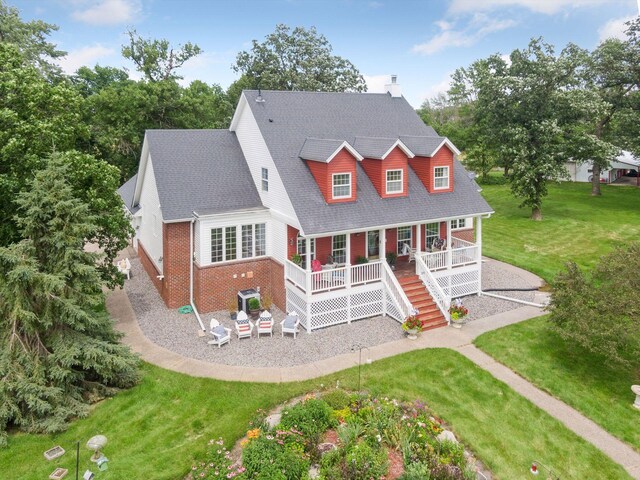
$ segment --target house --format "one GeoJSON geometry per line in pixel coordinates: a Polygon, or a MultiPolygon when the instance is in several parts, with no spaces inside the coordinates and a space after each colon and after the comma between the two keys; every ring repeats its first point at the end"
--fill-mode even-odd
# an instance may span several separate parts
{"type": "MultiPolygon", "coordinates": [[[[600,183],[611,183],[625,175],[631,171],[638,173],[640,165],[640,159],[634,157],[632,153],[627,151],[622,151],[616,159],[610,162],[610,168],[601,170],[600,179],[600,183]]],[[[569,180],[577,182],[592,182],[592,165],[589,163],[578,163],[574,161],[569,161],[565,163],[565,167],[569,173],[569,180]]]]}
{"type": "Polygon", "coordinates": [[[169,308],[192,303],[199,313],[225,309],[242,289],[254,288],[269,296],[280,309],[298,312],[302,325],[309,331],[331,325],[383,314],[401,320],[417,309],[427,328],[447,324],[450,299],[480,292],[482,220],[493,212],[481,196],[477,185],[457,159],[458,149],[421,120],[393,83],[386,94],[338,93],[291,91],[243,91],[229,130],[148,130],[145,135],[138,173],[119,189],[136,230],[135,245],[143,266],[169,308]],[[387,251],[397,253],[403,275],[396,276],[385,259],[387,251]]]}

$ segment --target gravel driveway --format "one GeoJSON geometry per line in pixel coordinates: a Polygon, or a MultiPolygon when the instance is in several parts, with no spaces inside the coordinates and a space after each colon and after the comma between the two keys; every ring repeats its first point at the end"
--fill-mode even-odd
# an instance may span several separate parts
{"type": "MultiPolygon", "coordinates": [[[[198,337],[199,326],[193,314],[180,314],[177,309],[168,309],[142,267],[138,258],[133,258],[132,263],[132,278],[125,281],[125,288],[137,318],[139,325],[146,337],[158,345],[187,357],[222,364],[242,366],[284,367],[304,364],[346,353],[359,346],[368,347],[404,338],[404,334],[398,322],[388,317],[376,317],[314,331],[311,335],[301,331],[295,340],[291,335],[281,337],[279,322],[285,317],[282,312],[274,308],[274,335],[238,340],[233,330],[231,342],[221,348],[207,344],[210,336],[198,337]]],[[[518,308],[521,304],[483,296],[471,296],[463,299],[465,305],[470,311],[468,321],[518,308]]],[[[508,287],[536,287],[515,273],[501,269],[499,263],[489,261],[483,264],[483,288],[508,287]]],[[[215,318],[228,328],[233,328],[233,323],[225,311],[200,315],[207,328],[211,318],[215,318]]],[[[529,301],[533,300],[534,292],[495,292],[529,301]]]]}

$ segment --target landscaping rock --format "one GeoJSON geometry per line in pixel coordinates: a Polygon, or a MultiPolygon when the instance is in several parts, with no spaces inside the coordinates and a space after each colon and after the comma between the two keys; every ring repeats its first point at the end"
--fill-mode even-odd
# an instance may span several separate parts
{"type": "Polygon", "coordinates": [[[436,437],[439,442],[446,441],[452,441],[450,442],[458,443],[458,442],[455,436],[452,432],[445,429],[436,437]]]}
{"type": "Polygon", "coordinates": [[[317,446],[317,450],[318,452],[321,456],[330,451],[336,450],[337,448],[336,444],[326,442],[328,443],[322,443],[317,446]]]}
{"type": "Polygon", "coordinates": [[[280,412],[278,412],[268,416],[265,420],[269,426],[270,428],[274,428],[277,424],[279,424],[281,420],[281,416],[282,416],[280,412]]]}

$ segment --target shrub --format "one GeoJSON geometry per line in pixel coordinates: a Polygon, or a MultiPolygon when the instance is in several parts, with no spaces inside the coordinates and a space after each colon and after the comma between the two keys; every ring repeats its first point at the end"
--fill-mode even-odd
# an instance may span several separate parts
{"type": "Polygon", "coordinates": [[[424,463],[416,462],[406,466],[404,474],[398,480],[429,480],[432,478],[431,475],[429,465],[424,463]]]}
{"type": "Polygon", "coordinates": [[[248,302],[248,306],[250,310],[258,310],[260,307],[260,302],[257,298],[253,297],[255,298],[250,298],[248,302]]]}
{"type": "Polygon", "coordinates": [[[317,399],[309,399],[284,410],[282,414],[281,427],[284,429],[295,429],[303,434],[306,444],[307,452],[313,451],[318,443],[321,436],[326,430],[336,425],[335,420],[332,415],[332,409],[325,401],[317,399]]]}
{"type": "Polygon", "coordinates": [[[206,456],[206,460],[198,463],[192,466],[192,478],[209,480],[211,479],[234,478],[237,480],[243,480],[247,478],[245,474],[245,467],[239,466],[232,467],[232,464],[229,452],[224,445],[224,441],[220,438],[217,440],[210,440],[208,450],[206,456]]]}
{"type": "Polygon", "coordinates": [[[322,395],[322,399],[334,410],[341,410],[349,406],[350,401],[350,397],[344,390],[338,389],[332,389],[322,395]]]}
{"type": "Polygon", "coordinates": [[[380,479],[384,477],[388,469],[388,463],[386,453],[383,449],[374,448],[364,442],[360,442],[353,445],[349,448],[342,448],[323,457],[321,464],[321,475],[327,480],[363,480],[380,479]]]}
{"type": "Polygon", "coordinates": [[[266,435],[250,441],[243,451],[243,465],[246,470],[247,478],[251,478],[283,480],[297,480],[303,478],[308,472],[310,462],[304,453],[301,446],[293,442],[288,444],[274,436],[266,435]]]}

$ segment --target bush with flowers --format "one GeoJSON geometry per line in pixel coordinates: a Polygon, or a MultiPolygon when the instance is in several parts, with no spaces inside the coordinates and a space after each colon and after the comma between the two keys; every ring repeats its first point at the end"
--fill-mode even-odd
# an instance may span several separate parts
{"type": "Polygon", "coordinates": [[[402,329],[406,332],[412,330],[417,330],[418,332],[422,331],[422,324],[421,320],[419,320],[417,316],[413,315],[409,315],[402,324],[402,329]]]}
{"type": "Polygon", "coordinates": [[[230,452],[225,448],[223,438],[216,440],[211,439],[208,444],[208,451],[206,457],[206,461],[200,462],[192,466],[191,476],[193,480],[205,479],[206,480],[235,478],[237,480],[241,480],[247,478],[244,474],[246,469],[241,465],[236,464],[232,461],[230,452]]]}

